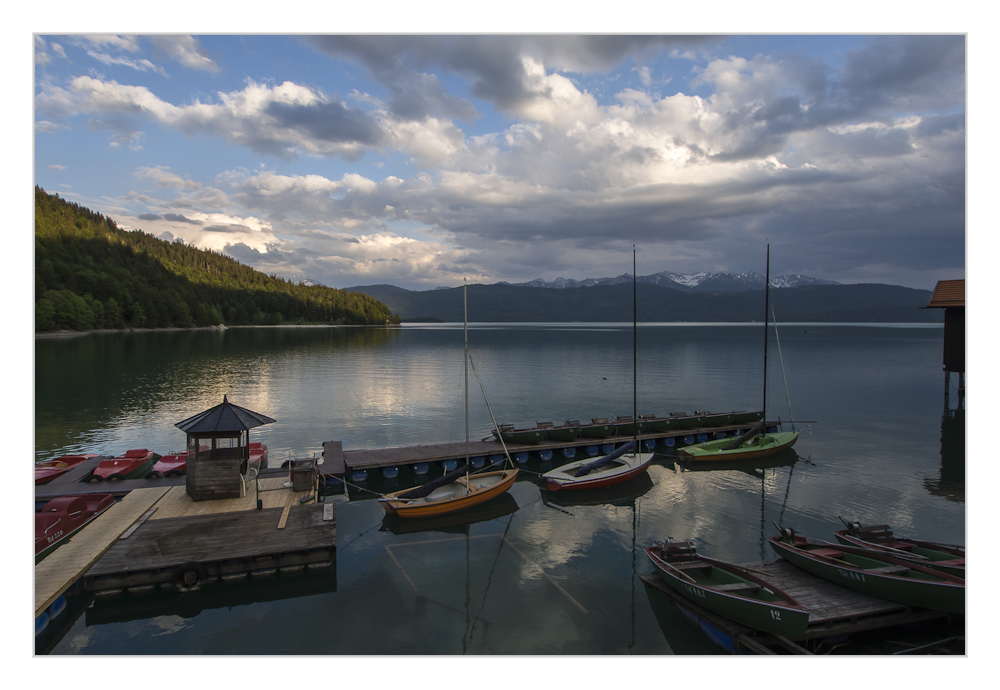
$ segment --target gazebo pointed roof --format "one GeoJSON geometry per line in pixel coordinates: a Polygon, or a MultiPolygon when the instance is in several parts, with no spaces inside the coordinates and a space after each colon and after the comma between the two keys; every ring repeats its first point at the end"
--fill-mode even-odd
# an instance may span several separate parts
{"type": "Polygon", "coordinates": [[[275,420],[267,416],[233,404],[228,401],[228,397],[225,394],[223,402],[207,410],[175,424],[176,427],[189,434],[234,433],[248,430],[255,427],[275,422],[275,420]]]}

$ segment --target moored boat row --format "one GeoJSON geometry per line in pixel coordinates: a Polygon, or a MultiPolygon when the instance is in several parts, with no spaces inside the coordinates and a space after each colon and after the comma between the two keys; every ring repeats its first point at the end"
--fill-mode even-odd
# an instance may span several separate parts
{"type": "MultiPolygon", "coordinates": [[[[780,557],[805,571],[835,584],[884,600],[946,613],[965,614],[965,579],[950,572],[956,559],[940,558],[936,563],[929,553],[914,553],[888,544],[909,546],[939,553],[960,552],[964,569],[964,548],[911,539],[887,538],[885,525],[863,531],[856,522],[853,527],[835,533],[842,544],[803,537],[788,529],[779,529],[779,535],[768,539],[773,551],[780,557]],[[852,529],[859,535],[853,537],[861,546],[843,540],[852,529]],[[861,537],[873,538],[871,543],[861,537]]],[[[804,635],[809,624],[809,609],[766,579],[761,572],[699,555],[690,541],[674,542],[667,540],[646,548],[645,552],[661,578],[683,598],[715,614],[754,629],[795,639],[804,635]]]]}
{"type": "Polygon", "coordinates": [[[619,416],[612,418],[595,417],[585,424],[577,420],[564,420],[558,424],[551,422],[538,422],[532,427],[516,428],[514,424],[501,424],[492,433],[492,438],[513,444],[532,444],[548,442],[565,442],[580,439],[603,439],[626,438],[636,435],[664,433],[681,430],[705,428],[719,428],[752,424],[763,421],[763,411],[714,413],[696,411],[692,413],[678,412],[663,416],[652,414],[632,416],[619,416]]]}

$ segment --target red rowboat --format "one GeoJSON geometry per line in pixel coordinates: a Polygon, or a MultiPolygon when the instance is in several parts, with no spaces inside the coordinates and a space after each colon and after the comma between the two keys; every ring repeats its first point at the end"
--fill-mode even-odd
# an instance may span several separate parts
{"type": "Polygon", "coordinates": [[[52,500],[45,504],[41,511],[35,514],[35,536],[36,564],[116,502],[110,494],[83,495],[64,496],[52,500]]]}
{"type": "Polygon", "coordinates": [[[258,470],[262,468],[266,468],[268,455],[267,447],[263,443],[257,442],[251,442],[249,445],[249,462],[251,466],[256,465],[258,470]]]}
{"type": "Polygon", "coordinates": [[[58,457],[52,460],[36,463],[35,468],[35,485],[44,484],[60,476],[82,462],[94,457],[98,457],[98,454],[81,454],[79,455],[70,455],[58,457]]]}
{"type": "Polygon", "coordinates": [[[159,456],[146,449],[130,449],[123,455],[102,461],[94,471],[89,481],[99,481],[103,480],[114,481],[125,479],[143,478],[149,473],[159,456]]]}
{"type": "Polygon", "coordinates": [[[584,460],[572,462],[543,474],[544,488],[549,491],[601,489],[622,483],[645,472],[654,456],[653,453],[635,453],[637,443],[633,440],[606,456],[593,460],[584,460]]]}

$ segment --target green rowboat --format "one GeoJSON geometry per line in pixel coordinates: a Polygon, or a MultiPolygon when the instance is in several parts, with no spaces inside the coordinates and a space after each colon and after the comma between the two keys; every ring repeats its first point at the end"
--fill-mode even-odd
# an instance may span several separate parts
{"type": "Polygon", "coordinates": [[[843,544],[884,551],[903,560],[912,560],[922,565],[959,577],[965,578],[965,550],[963,546],[941,544],[933,542],[894,536],[890,527],[886,525],[863,527],[857,522],[846,523],[847,529],[834,532],[837,541],[843,544]]]}
{"type": "Polygon", "coordinates": [[[931,568],[895,557],[883,552],[800,537],[786,528],[779,537],[772,537],[768,540],[777,555],[805,570],[836,584],[887,600],[937,611],[965,614],[965,580],[931,568]]]}
{"type": "Polygon", "coordinates": [[[692,542],[663,543],[658,541],[654,546],[645,548],[645,552],[663,580],[680,595],[701,607],[736,622],[761,631],[793,638],[804,636],[808,625],[809,612],[791,596],[745,568],[732,564],[698,555],[692,542]]]}
{"type": "Polygon", "coordinates": [[[615,435],[615,425],[606,418],[592,418],[590,424],[585,424],[580,426],[580,433],[583,438],[607,438],[615,435]]]}

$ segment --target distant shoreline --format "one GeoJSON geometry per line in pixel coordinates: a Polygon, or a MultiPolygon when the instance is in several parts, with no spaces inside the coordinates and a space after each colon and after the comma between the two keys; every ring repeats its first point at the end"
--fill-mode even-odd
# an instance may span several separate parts
{"type": "Polygon", "coordinates": [[[332,324],[276,324],[272,325],[247,325],[231,326],[217,325],[213,326],[184,328],[180,327],[154,328],[95,329],[77,331],[67,330],[35,332],[35,338],[64,338],[95,334],[136,333],[209,331],[216,330],[220,331],[238,328],[356,328],[389,327],[396,328],[400,326],[393,324],[378,325],[332,324]]]}

